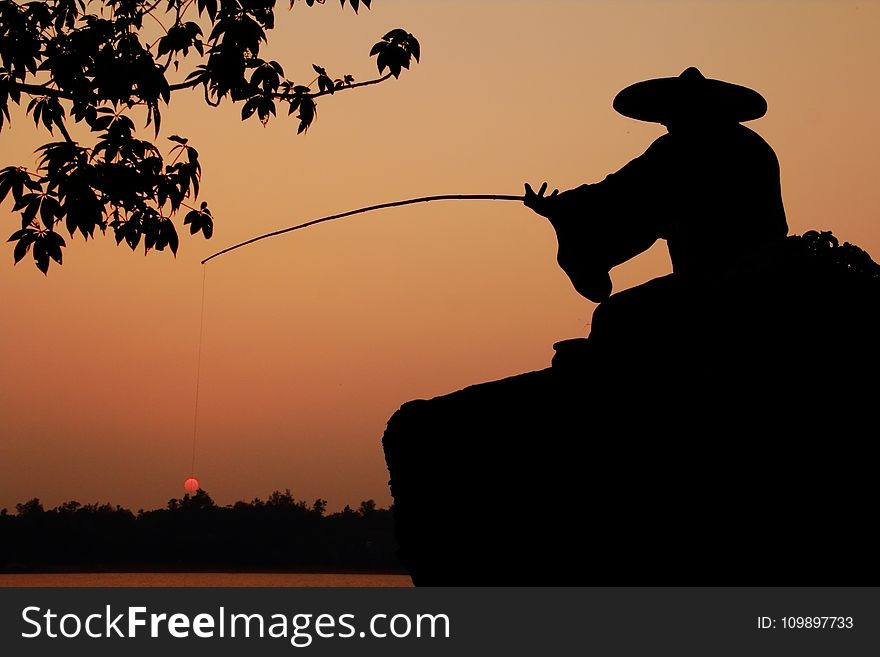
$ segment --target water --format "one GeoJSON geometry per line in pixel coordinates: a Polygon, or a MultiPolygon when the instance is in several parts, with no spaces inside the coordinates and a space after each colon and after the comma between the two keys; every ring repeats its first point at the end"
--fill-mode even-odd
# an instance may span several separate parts
{"type": "Polygon", "coordinates": [[[396,587],[413,587],[411,579],[408,575],[381,574],[282,573],[54,573],[50,574],[22,574],[0,575],[0,587],[396,587]]]}

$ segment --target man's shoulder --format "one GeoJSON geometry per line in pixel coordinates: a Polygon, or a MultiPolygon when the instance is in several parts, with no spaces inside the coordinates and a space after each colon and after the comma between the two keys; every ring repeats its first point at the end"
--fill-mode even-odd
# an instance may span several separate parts
{"type": "Polygon", "coordinates": [[[689,151],[702,151],[724,153],[737,152],[746,152],[771,154],[775,157],[774,151],[762,136],[750,128],[740,123],[734,123],[714,128],[685,133],[667,133],[656,140],[649,149],[658,153],[673,151],[678,153],[689,151]]]}

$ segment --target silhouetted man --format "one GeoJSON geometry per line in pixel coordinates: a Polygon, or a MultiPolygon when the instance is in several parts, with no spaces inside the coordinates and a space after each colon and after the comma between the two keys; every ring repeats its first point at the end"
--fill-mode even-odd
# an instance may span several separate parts
{"type": "Polygon", "coordinates": [[[601,303],[594,316],[592,335],[602,332],[607,317],[630,313],[663,314],[663,304],[681,291],[682,286],[703,285],[720,277],[769,243],[785,238],[787,227],[781,195],[778,160],[767,142],[740,123],[762,117],[768,108],[763,97],[752,89],[705,77],[693,66],[677,77],[648,80],[631,85],[615,96],[613,107],[626,117],[664,124],[669,132],[656,140],[646,152],[600,182],[545,196],[546,182],[537,193],[526,183],[525,205],[549,219],[558,237],[558,262],[581,295],[601,303]],[[674,273],[611,297],[609,270],[649,248],[658,238],[667,240],[674,273]]]}
{"type": "Polygon", "coordinates": [[[858,583],[880,575],[872,529],[876,513],[876,469],[864,428],[876,421],[876,388],[869,376],[880,367],[880,269],[864,252],[823,232],[788,238],[776,157],[768,144],[739,123],[763,116],[767,103],[755,91],[704,77],[692,67],[678,77],[637,83],[618,94],[613,107],[628,117],[665,124],[669,131],[639,157],[599,183],[545,196],[546,184],[536,193],[526,185],[526,204],[551,220],[559,240],[559,262],[581,294],[598,302],[589,338],[559,342],[552,367],[405,404],[390,420],[384,441],[402,556],[416,584],[573,584],[799,584],[807,575],[821,584],[858,583]],[[648,248],[659,238],[668,241],[674,273],[611,296],[610,269],[648,248]],[[515,505],[503,502],[523,489],[524,475],[531,494],[515,505]],[[832,449],[819,449],[831,435],[832,449]]]}

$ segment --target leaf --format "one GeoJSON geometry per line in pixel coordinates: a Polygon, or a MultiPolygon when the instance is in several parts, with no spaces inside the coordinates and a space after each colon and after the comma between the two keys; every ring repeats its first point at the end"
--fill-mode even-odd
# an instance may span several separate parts
{"type": "Polygon", "coordinates": [[[414,59],[418,62],[420,61],[420,45],[417,39],[411,33],[408,38],[408,48],[414,59]]]}
{"type": "Polygon", "coordinates": [[[2,203],[5,199],[12,187],[13,182],[11,178],[7,177],[0,177],[0,203],[2,203]]]}
{"type": "Polygon", "coordinates": [[[200,219],[201,213],[196,210],[192,210],[185,215],[184,221],[184,225],[190,225],[190,234],[194,234],[200,230],[200,219]]]}
{"type": "Polygon", "coordinates": [[[208,15],[212,22],[215,20],[217,14],[218,6],[217,0],[198,0],[197,4],[199,16],[203,11],[207,11],[208,15]]]}
{"type": "Polygon", "coordinates": [[[31,241],[20,239],[14,249],[14,264],[16,264],[22,260],[30,249],[31,241]]]}
{"type": "Polygon", "coordinates": [[[171,38],[169,38],[169,34],[165,36],[160,38],[158,42],[157,57],[161,57],[166,54],[172,51],[174,45],[171,38]]]}
{"type": "Polygon", "coordinates": [[[23,209],[31,203],[38,197],[36,193],[29,193],[23,195],[19,197],[13,207],[13,211],[19,211],[23,209]]]}
{"type": "Polygon", "coordinates": [[[34,117],[35,127],[39,122],[39,115],[41,111],[41,98],[33,98],[28,104],[26,109],[26,113],[33,113],[34,117]]]}
{"type": "Polygon", "coordinates": [[[321,92],[328,92],[332,95],[334,93],[335,89],[333,81],[326,75],[320,75],[317,80],[318,85],[321,92]]]}
{"type": "Polygon", "coordinates": [[[258,108],[259,103],[260,99],[256,96],[249,99],[244,105],[241,112],[241,117],[243,121],[249,118],[253,115],[258,108]]]}
{"type": "Polygon", "coordinates": [[[46,275],[48,271],[50,258],[48,250],[47,251],[45,240],[41,238],[37,238],[34,242],[33,249],[33,258],[38,269],[46,275]]]}
{"type": "Polygon", "coordinates": [[[271,97],[266,96],[262,96],[257,98],[259,103],[258,110],[258,117],[261,122],[265,126],[269,120],[269,115],[276,115],[276,107],[274,102],[271,97]]]}
{"type": "Polygon", "coordinates": [[[197,79],[197,84],[203,84],[207,85],[211,78],[211,74],[208,66],[204,64],[200,64],[192,72],[187,75],[186,79],[187,83],[197,79]]]}
{"type": "Polygon", "coordinates": [[[34,221],[41,204],[42,198],[36,194],[28,194],[21,199],[23,200],[18,203],[22,206],[18,210],[23,208],[22,215],[22,221],[24,226],[34,221]],[[29,199],[26,201],[23,199],[29,199]]]}
{"type": "Polygon", "coordinates": [[[46,238],[48,242],[52,244],[56,244],[61,247],[65,247],[66,243],[62,236],[55,232],[46,233],[46,238]]]}
{"type": "Polygon", "coordinates": [[[316,117],[316,107],[314,101],[309,97],[304,97],[300,104],[300,111],[297,118],[301,119],[297,132],[298,135],[308,130],[309,127],[316,117]]]}
{"type": "Polygon", "coordinates": [[[29,228],[14,232],[9,241],[19,240],[14,249],[14,263],[16,264],[25,256],[36,239],[39,234],[34,229],[29,228]]]}
{"type": "Polygon", "coordinates": [[[55,225],[56,218],[60,218],[61,214],[61,206],[57,199],[50,196],[44,196],[40,208],[40,214],[41,220],[46,229],[51,231],[55,225]]]}
{"type": "Polygon", "coordinates": [[[184,225],[190,225],[190,234],[193,235],[199,231],[203,232],[205,239],[211,239],[213,232],[213,220],[210,211],[204,202],[201,205],[201,210],[192,210],[185,216],[184,225]]]}
{"type": "Polygon", "coordinates": [[[168,139],[175,142],[180,144],[185,145],[188,143],[188,139],[177,135],[171,135],[168,139]]]}
{"type": "Polygon", "coordinates": [[[410,34],[401,28],[397,28],[389,32],[382,37],[385,41],[398,41],[405,40],[410,34]]]}
{"type": "MultiPolygon", "coordinates": [[[[56,242],[50,241],[47,238],[45,246],[48,256],[60,265],[62,264],[63,257],[61,245],[56,242]]],[[[47,237],[55,233],[49,233],[46,237],[47,237]]]]}
{"type": "Polygon", "coordinates": [[[383,48],[379,53],[376,64],[377,64],[378,70],[381,75],[388,66],[389,52],[388,48],[383,48]]]}
{"type": "Polygon", "coordinates": [[[113,117],[109,116],[102,116],[96,118],[89,122],[90,127],[92,131],[102,131],[107,129],[113,121],[113,117]]]}
{"type": "Polygon", "coordinates": [[[162,222],[160,230],[164,241],[165,241],[175,256],[176,256],[179,245],[179,238],[175,227],[173,223],[170,219],[167,219],[162,222]]]}
{"type": "Polygon", "coordinates": [[[8,239],[7,242],[11,242],[20,240],[29,234],[33,232],[33,230],[29,228],[24,228],[14,232],[8,239]]]}
{"type": "Polygon", "coordinates": [[[131,225],[125,232],[124,237],[127,244],[133,252],[136,249],[140,242],[142,235],[139,225],[130,221],[126,222],[125,226],[131,225]]]}

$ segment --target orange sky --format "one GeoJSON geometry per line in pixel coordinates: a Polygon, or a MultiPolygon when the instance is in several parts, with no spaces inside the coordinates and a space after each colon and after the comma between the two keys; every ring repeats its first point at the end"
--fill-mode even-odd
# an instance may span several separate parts
{"type": "MultiPolygon", "coordinates": [[[[152,508],[182,493],[181,483],[189,472],[202,268],[198,260],[239,240],[311,218],[383,201],[440,193],[520,193],[522,181],[549,181],[563,189],[600,179],[643,151],[663,128],[622,118],[610,108],[614,93],[634,81],[700,67],[704,74],[753,87],[768,98],[768,116],[750,124],[774,147],[781,160],[784,197],[792,233],[821,227],[880,256],[877,117],[880,3],[833,1],[720,2],[375,0],[372,11],[355,14],[335,4],[280,12],[268,51],[296,81],[311,81],[313,61],[336,75],[375,76],[368,50],[386,30],[402,26],[421,40],[423,61],[398,81],[319,100],[318,120],[306,136],[296,137],[294,120],[240,123],[238,106],[207,109],[196,92],[176,95],[164,116],[164,134],[183,133],[203,154],[203,194],[217,218],[214,240],[183,237],[179,254],[133,254],[109,237],[88,243],[70,239],[63,266],[43,277],[28,260],[13,268],[11,243],[0,253],[0,363],[0,508],[36,496],[52,506],[70,498],[152,508]]],[[[544,220],[514,203],[448,203],[391,210],[267,241],[211,262],[208,272],[196,475],[220,504],[289,488],[301,499],[328,498],[332,509],[367,498],[390,503],[380,439],[388,416],[407,399],[437,395],[474,383],[548,366],[553,341],[584,334],[594,305],[578,296],[555,263],[554,233],[544,220]]],[[[0,137],[0,165],[34,163],[33,149],[48,140],[21,115],[0,137]]],[[[618,290],[668,271],[668,259],[662,244],[612,273],[618,290]]],[[[9,234],[17,227],[8,200],[0,210],[9,234]]]]}

